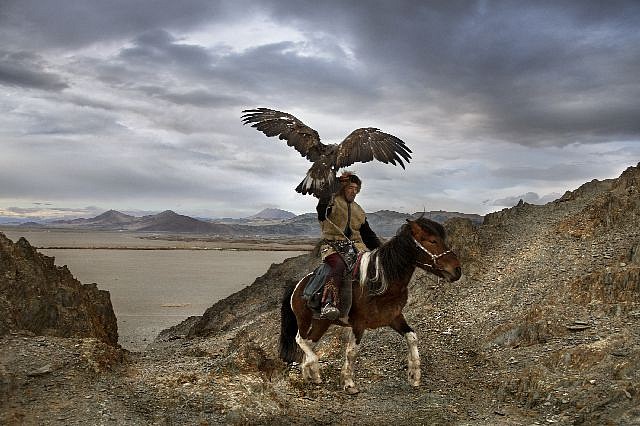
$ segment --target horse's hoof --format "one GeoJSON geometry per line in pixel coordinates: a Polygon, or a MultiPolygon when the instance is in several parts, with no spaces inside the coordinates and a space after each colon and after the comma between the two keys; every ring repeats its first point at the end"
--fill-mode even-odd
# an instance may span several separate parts
{"type": "Polygon", "coordinates": [[[323,383],[322,377],[318,374],[303,374],[303,378],[305,382],[309,382],[318,385],[323,383]]]}
{"type": "Polygon", "coordinates": [[[359,393],[359,389],[354,386],[349,386],[351,387],[347,387],[344,389],[347,394],[350,395],[354,395],[359,393]]]}

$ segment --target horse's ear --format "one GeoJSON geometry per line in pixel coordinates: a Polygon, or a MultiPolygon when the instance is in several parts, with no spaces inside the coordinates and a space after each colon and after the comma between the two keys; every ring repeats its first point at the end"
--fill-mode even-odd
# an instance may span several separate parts
{"type": "Polygon", "coordinates": [[[413,221],[409,219],[406,219],[408,223],[410,226],[412,233],[413,236],[417,238],[423,233],[422,227],[416,222],[418,221],[413,221]]]}

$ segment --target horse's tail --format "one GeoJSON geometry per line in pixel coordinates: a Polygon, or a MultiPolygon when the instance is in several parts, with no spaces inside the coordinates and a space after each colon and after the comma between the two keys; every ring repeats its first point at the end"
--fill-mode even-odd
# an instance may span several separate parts
{"type": "Polygon", "coordinates": [[[298,327],[296,317],[291,306],[291,297],[297,285],[291,285],[285,291],[282,299],[281,310],[281,329],[279,347],[279,358],[288,363],[301,360],[301,351],[295,339],[298,332],[298,327]]]}

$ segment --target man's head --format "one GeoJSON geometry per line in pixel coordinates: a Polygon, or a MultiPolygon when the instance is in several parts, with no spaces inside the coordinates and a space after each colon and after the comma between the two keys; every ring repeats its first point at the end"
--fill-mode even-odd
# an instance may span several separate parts
{"type": "Polygon", "coordinates": [[[339,178],[341,185],[340,192],[348,202],[353,202],[356,196],[359,192],[361,188],[362,183],[358,176],[350,172],[344,172],[339,178]]]}

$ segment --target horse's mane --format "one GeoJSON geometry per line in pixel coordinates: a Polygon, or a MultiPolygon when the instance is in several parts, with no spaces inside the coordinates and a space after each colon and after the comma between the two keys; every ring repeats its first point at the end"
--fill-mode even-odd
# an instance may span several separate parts
{"type": "MultiPolygon", "coordinates": [[[[411,228],[407,222],[399,228],[395,236],[378,248],[372,255],[371,262],[368,262],[367,275],[369,278],[374,277],[375,283],[368,283],[371,292],[377,294],[383,293],[388,285],[388,282],[400,279],[413,269],[416,263],[418,255],[416,244],[412,237],[411,228]],[[377,288],[372,288],[372,284],[377,284],[377,288]],[[377,268],[378,264],[381,268],[377,268]]],[[[445,238],[445,232],[444,227],[440,224],[424,217],[420,217],[415,222],[426,231],[439,236],[443,239],[445,238]]]]}

